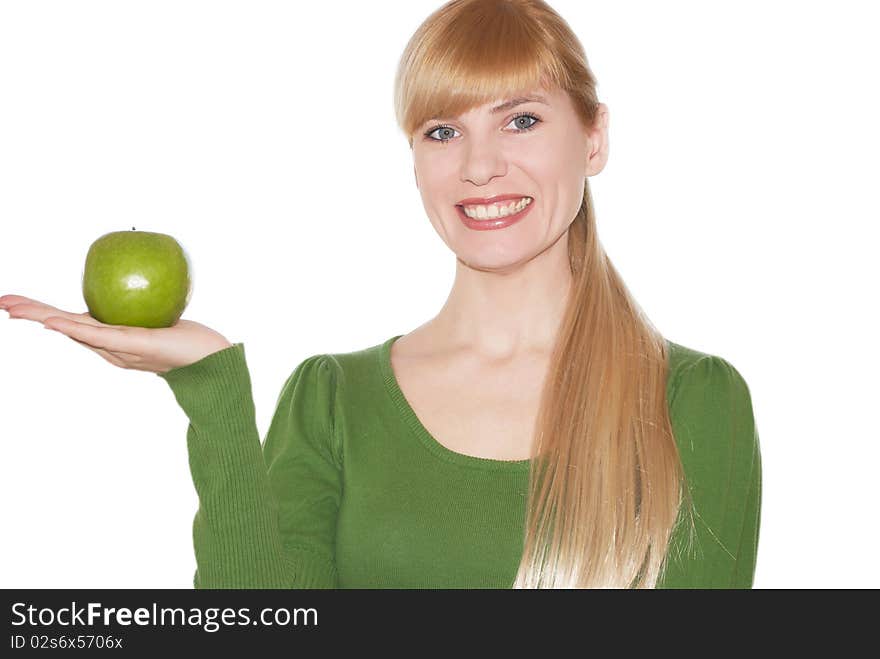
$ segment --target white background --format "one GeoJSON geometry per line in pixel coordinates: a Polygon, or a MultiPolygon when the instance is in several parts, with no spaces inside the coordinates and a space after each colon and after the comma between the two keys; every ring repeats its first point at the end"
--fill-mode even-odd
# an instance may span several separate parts
{"type": "MultiPolygon", "coordinates": [[[[136,228],[174,234],[194,259],[193,298],[184,315],[245,344],[261,438],[265,436],[280,387],[295,365],[311,354],[358,350],[410,331],[437,313],[451,286],[455,259],[431,227],[414,184],[410,151],[393,117],[392,87],[397,61],[410,35],[441,1],[373,2],[27,1],[0,3],[0,294],[22,294],[77,313],[87,310],[79,287],[86,250],[104,232],[136,228]]],[[[558,0],[550,2],[581,38],[610,114],[610,161],[592,184],[602,243],[633,293],[660,330],[673,341],[727,358],[750,384],[764,462],[764,502],[755,587],[880,587],[877,570],[877,347],[878,101],[875,82],[880,53],[867,2],[642,2],[558,0]]],[[[190,530],[198,503],[188,467],[185,439],[187,420],[166,383],[154,374],[119,369],[62,335],[0,313],[0,587],[191,587],[195,563],[190,530]]]]}

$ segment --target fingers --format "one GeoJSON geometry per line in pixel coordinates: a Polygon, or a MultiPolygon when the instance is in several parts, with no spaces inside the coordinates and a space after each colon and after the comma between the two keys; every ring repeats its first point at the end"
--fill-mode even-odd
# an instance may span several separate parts
{"type": "Polygon", "coordinates": [[[0,308],[7,309],[15,305],[26,303],[42,304],[37,301],[23,296],[13,295],[6,295],[0,296],[0,308]]]}
{"type": "Polygon", "coordinates": [[[125,369],[130,369],[142,362],[142,355],[126,351],[138,349],[138,337],[135,328],[104,324],[90,316],[88,312],[77,314],[66,312],[51,306],[23,296],[11,295],[0,296],[0,309],[6,310],[11,318],[21,318],[42,322],[45,327],[63,334],[97,354],[113,365],[125,369]]]}
{"type": "Polygon", "coordinates": [[[0,308],[6,309],[7,306],[16,302],[25,301],[31,301],[30,299],[22,296],[12,295],[4,295],[0,297],[0,308]]]}
{"type": "MultiPolygon", "coordinates": [[[[49,316],[42,322],[45,328],[57,331],[92,348],[104,349],[109,352],[116,352],[134,357],[142,353],[142,341],[138,336],[137,328],[109,327],[80,322],[65,317],[49,316]]],[[[102,355],[106,359],[107,355],[102,355]]]]}
{"type": "MultiPolygon", "coordinates": [[[[64,318],[69,320],[96,326],[107,326],[89,315],[88,312],[77,314],[64,311],[43,303],[20,296],[8,295],[0,297],[0,309],[6,309],[10,319],[17,318],[41,322],[52,316],[64,318]]],[[[109,327],[119,327],[113,325],[109,327]]]]}

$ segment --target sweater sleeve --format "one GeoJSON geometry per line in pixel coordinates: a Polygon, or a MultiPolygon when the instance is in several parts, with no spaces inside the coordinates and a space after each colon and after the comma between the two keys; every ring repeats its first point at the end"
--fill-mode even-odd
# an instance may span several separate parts
{"type": "Polygon", "coordinates": [[[706,355],[683,368],[671,393],[670,411],[672,424],[686,476],[689,495],[694,507],[693,519],[685,513],[689,501],[687,495],[683,498],[681,514],[670,544],[665,577],[660,577],[666,588],[752,588],[755,569],[760,525],[762,470],[759,437],[755,423],[749,389],[739,372],[722,357],[706,355]]]}
{"type": "Polygon", "coordinates": [[[159,374],[169,385],[189,421],[187,440],[190,469],[199,502],[192,527],[197,568],[192,581],[196,589],[237,588],[337,588],[335,560],[335,528],[342,487],[341,456],[334,440],[332,417],[335,379],[329,358],[314,354],[299,364],[283,385],[265,442],[260,446],[250,379],[243,344],[237,343],[191,364],[159,374]]]}

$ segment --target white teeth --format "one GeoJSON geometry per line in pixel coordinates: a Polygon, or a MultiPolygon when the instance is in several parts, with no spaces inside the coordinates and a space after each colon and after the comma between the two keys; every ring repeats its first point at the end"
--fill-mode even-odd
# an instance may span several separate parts
{"type": "Polygon", "coordinates": [[[474,219],[493,219],[510,215],[519,212],[532,201],[531,198],[525,197],[516,202],[511,202],[507,205],[501,205],[497,204],[468,206],[463,207],[465,214],[474,219]]]}

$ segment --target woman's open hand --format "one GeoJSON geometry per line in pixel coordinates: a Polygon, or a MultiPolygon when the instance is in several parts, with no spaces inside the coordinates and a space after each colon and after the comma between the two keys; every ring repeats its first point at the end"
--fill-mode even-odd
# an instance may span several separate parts
{"type": "Polygon", "coordinates": [[[5,309],[11,318],[22,318],[42,323],[48,329],[56,330],[98,354],[107,361],[120,368],[162,373],[177,367],[189,365],[213,353],[232,345],[224,336],[201,324],[181,319],[172,327],[155,329],[117,325],[107,325],[90,316],[87,312],[78,314],[64,311],[32,299],[15,295],[5,295],[0,298],[0,309],[5,309]]]}

